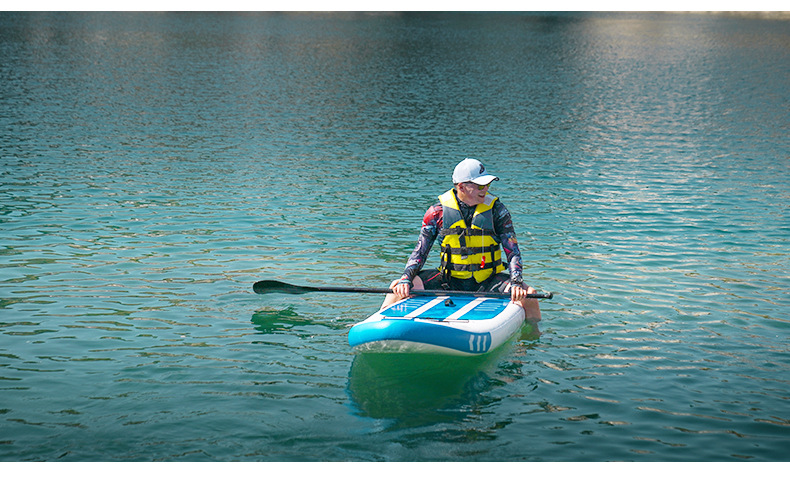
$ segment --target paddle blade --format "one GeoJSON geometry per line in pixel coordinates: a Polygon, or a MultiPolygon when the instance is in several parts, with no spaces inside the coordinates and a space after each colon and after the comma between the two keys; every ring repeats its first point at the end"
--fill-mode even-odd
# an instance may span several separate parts
{"type": "Polygon", "coordinates": [[[309,288],[290,284],[274,280],[261,280],[253,284],[253,291],[258,294],[275,293],[302,294],[307,293],[314,290],[309,288]]]}

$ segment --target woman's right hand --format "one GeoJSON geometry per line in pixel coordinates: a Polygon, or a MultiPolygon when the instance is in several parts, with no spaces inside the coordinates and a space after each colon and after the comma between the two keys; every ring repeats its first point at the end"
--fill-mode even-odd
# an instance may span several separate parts
{"type": "Polygon", "coordinates": [[[398,281],[396,285],[394,286],[393,291],[396,295],[402,299],[408,297],[410,293],[411,285],[406,281],[398,281]]]}
{"type": "Polygon", "coordinates": [[[408,297],[410,293],[411,285],[409,281],[403,277],[401,279],[393,281],[390,286],[390,288],[395,296],[396,295],[399,299],[403,299],[408,297]]]}

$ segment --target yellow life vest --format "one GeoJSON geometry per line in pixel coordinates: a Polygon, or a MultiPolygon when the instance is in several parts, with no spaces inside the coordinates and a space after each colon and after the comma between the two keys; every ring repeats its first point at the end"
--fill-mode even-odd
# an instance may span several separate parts
{"type": "Polygon", "coordinates": [[[487,194],[483,203],[477,205],[471,220],[471,227],[467,227],[453,189],[438,197],[443,207],[443,225],[440,234],[443,238],[441,242],[441,262],[440,269],[446,278],[468,279],[473,277],[480,284],[495,274],[504,271],[499,240],[495,232],[492,209],[497,197],[487,194]]]}

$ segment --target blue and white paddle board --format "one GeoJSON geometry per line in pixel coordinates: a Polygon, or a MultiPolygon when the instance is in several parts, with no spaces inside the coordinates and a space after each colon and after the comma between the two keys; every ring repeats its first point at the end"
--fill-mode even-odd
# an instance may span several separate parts
{"type": "Polygon", "coordinates": [[[362,352],[375,352],[432,353],[456,355],[478,355],[487,353],[497,348],[519,331],[524,321],[524,310],[507,299],[467,296],[412,296],[375,313],[365,320],[352,326],[348,335],[350,346],[362,352]]]}

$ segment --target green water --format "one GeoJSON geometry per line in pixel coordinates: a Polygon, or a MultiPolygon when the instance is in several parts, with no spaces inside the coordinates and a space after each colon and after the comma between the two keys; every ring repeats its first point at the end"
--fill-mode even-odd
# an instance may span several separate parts
{"type": "Polygon", "coordinates": [[[700,14],[331,14],[0,13],[0,229],[0,460],[17,461],[784,461],[790,451],[789,311],[790,33],[787,20],[700,14]],[[529,284],[556,297],[540,303],[544,319],[491,356],[471,359],[356,356],[347,344],[347,328],[379,308],[379,295],[254,295],[250,287],[258,279],[278,279],[297,284],[382,287],[399,275],[414,244],[424,210],[449,186],[452,167],[466,156],[480,158],[500,179],[492,188],[513,213],[529,284]]]}

